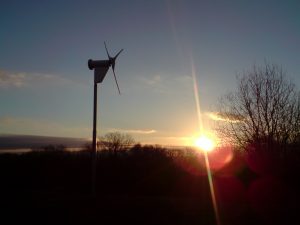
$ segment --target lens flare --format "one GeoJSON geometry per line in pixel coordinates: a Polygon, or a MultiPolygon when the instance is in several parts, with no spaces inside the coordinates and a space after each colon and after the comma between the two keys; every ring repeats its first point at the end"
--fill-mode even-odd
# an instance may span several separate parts
{"type": "Polygon", "coordinates": [[[210,138],[206,136],[204,136],[204,135],[196,139],[194,145],[203,151],[208,152],[212,151],[215,147],[215,145],[214,141],[210,138]]]}
{"type": "MultiPolygon", "coordinates": [[[[216,222],[217,225],[221,225],[221,219],[220,221],[219,211],[216,198],[215,193],[212,174],[208,157],[208,153],[207,151],[203,151],[205,159],[205,162],[208,180],[209,185],[211,194],[212,203],[213,205],[216,222]]],[[[196,76],[196,71],[194,63],[193,58],[191,58],[191,65],[193,81],[194,90],[194,94],[197,112],[200,131],[200,132],[203,136],[203,130],[204,132],[203,126],[202,117],[201,113],[198,87],[196,76]]],[[[205,142],[204,146],[208,146],[206,148],[212,145],[207,143],[209,142],[207,141],[203,141],[205,142]]]]}
{"type": "MultiPolygon", "coordinates": [[[[195,101],[196,108],[197,112],[199,129],[200,133],[203,134],[203,125],[201,111],[200,106],[199,93],[196,76],[196,71],[192,55],[191,53],[190,63],[191,61],[191,70],[193,81],[193,85],[195,101]]],[[[217,203],[215,195],[213,181],[209,162],[207,154],[207,151],[203,151],[205,156],[205,161],[208,179],[209,184],[210,188],[212,201],[215,214],[216,224],[220,225],[221,223],[219,215],[217,203]]],[[[176,43],[177,49],[182,59],[183,58],[184,59],[183,55],[181,49],[182,51],[182,46],[178,37],[177,31],[176,22],[174,15],[172,11],[171,3],[172,2],[167,0],[168,13],[174,38],[176,43]]],[[[206,143],[203,146],[207,146],[203,148],[205,149],[209,149],[211,148],[211,144],[206,143]]],[[[202,144],[199,143],[203,142],[201,141],[198,143],[202,146],[202,144]]]]}

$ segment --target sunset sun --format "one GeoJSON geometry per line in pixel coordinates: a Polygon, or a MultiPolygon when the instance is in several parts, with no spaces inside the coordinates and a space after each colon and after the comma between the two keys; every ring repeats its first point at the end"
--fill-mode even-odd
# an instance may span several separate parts
{"type": "Polygon", "coordinates": [[[198,148],[206,152],[208,152],[212,151],[215,147],[215,145],[216,145],[214,140],[213,139],[203,135],[195,139],[194,145],[198,148]]]}

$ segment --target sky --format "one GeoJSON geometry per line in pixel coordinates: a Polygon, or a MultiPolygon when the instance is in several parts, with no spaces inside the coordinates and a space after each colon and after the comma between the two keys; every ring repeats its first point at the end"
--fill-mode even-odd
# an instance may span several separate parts
{"type": "Polygon", "coordinates": [[[253,0],[219,1],[165,0],[139,1],[135,0],[85,1],[12,1],[2,2],[0,12],[0,134],[18,134],[92,138],[93,72],[86,67],[88,59],[107,59],[103,42],[106,41],[109,51],[113,55],[123,48],[116,64],[116,73],[121,91],[119,96],[111,70],[107,74],[102,84],[98,84],[98,135],[116,131],[132,135],[136,141],[143,143],[171,145],[185,145],[190,137],[197,135],[199,128],[197,109],[197,95],[204,128],[210,130],[214,123],[209,114],[215,111],[220,97],[236,88],[236,76],[250,69],[255,65],[262,65],[266,62],[280,65],[297,86],[300,87],[300,1],[253,0]]]}

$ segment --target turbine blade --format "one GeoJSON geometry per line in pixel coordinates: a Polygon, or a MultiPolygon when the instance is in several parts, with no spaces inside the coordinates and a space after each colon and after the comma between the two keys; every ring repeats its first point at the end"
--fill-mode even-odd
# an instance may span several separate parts
{"type": "Polygon", "coordinates": [[[117,80],[114,69],[114,66],[113,69],[112,68],[114,76],[116,84],[118,89],[118,90],[120,96],[121,94],[117,80]]]}
{"type": "Polygon", "coordinates": [[[111,59],[111,55],[110,57],[106,44],[106,42],[104,42],[105,47],[108,58],[111,59]]]}
{"type": "Polygon", "coordinates": [[[123,50],[122,48],[116,55],[114,58],[115,60],[123,50]]]}

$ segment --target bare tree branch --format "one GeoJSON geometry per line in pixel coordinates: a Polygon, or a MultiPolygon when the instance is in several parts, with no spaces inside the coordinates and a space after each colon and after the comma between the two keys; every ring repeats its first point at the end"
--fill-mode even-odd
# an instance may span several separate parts
{"type": "Polygon", "coordinates": [[[220,101],[220,114],[228,117],[238,117],[243,119],[238,122],[229,119],[218,124],[218,131],[221,136],[228,141],[244,148],[248,145],[254,143],[259,144],[263,144],[271,149],[275,145],[285,146],[292,143],[299,142],[300,132],[300,93],[296,90],[296,86],[291,81],[287,79],[282,69],[276,65],[267,64],[263,67],[256,67],[255,65],[251,71],[238,78],[238,88],[236,92],[230,93],[222,97],[220,101]]]}

